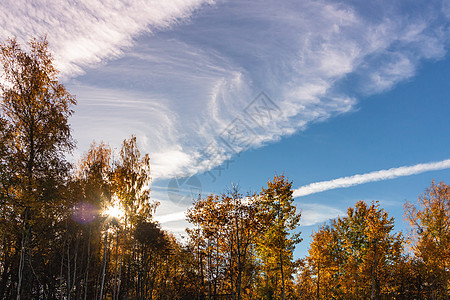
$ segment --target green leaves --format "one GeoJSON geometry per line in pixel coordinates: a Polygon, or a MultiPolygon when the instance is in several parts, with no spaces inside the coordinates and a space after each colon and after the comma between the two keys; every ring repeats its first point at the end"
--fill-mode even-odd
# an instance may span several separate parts
{"type": "Polygon", "coordinates": [[[318,294],[325,298],[336,297],[356,298],[361,297],[366,298],[377,297],[387,285],[387,283],[380,287],[381,279],[387,278],[394,264],[399,261],[402,248],[402,235],[393,233],[394,219],[389,217],[386,211],[381,208],[377,201],[369,206],[363,201],[358,201],[354,207],[349,208],[345,217],[340,217],[328,226],[322,226],[313,236],[307,260],[317,275],[316,281],[318,294]]]}

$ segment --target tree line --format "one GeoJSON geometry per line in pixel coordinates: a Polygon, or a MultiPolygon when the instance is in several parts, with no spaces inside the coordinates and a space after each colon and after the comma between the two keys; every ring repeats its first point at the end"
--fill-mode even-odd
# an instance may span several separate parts
{"type": "Polygon", "coordinates": [[[77,164],[68,163],[67,155],[75,149],[69,122],[76,100],[58,81],[58,75],[45,38],[31,40],[24,51],[14,38],[0,45],[2,66],[0,128],[0,299],[448,299],[450,295],[450,192],[449,185],[432,183],[416,204],[405,203],[405,218],[410,224],[410,232],[403,234],[394,231],[394,219],[376,202],[367,204],[361,201],[348,209],[347,214],[319,227],[312,237],[308,254],[304,259],[294,259],[294,248],[301,241],[299,229],[301,215],[294,204],[292,182],[283,175],[274,176],[259,192],[242,194],[236,185],[222,194],[212,194],[196,199],[186,215],[190,228],[186,229],[188,238],[182,242],[160,227],[152,217],[159,204],[150,199],[150,157],[139,151],[135,136],[125,139],[117,156],[105,143],[94,143],[77,164]],[[121,209],[114,213],[112,207],[121,209]]]}

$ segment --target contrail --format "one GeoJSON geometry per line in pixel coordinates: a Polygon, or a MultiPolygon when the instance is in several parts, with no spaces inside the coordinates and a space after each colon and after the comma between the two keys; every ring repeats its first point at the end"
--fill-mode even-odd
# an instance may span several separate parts
{"type": "Polygon", "coordinates": [[[333,180],[317,182],[306,185],[294,190],[293,195],[294,198],[308,195],[338,188],[348,187],[365,183],[386,180],[404,176],[414,175],[429,171],[446,169],[450,167],[450,159],[448,159],[443,161],[418,164],[411,166],[405,166],[383,170],[376,171],[364,174],[359,174],[351,176],[334,179],[333,180]]]}

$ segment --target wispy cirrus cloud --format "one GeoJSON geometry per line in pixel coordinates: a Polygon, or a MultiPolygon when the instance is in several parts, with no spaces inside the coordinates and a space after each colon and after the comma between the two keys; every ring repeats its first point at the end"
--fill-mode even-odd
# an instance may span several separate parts
{"type": "Polygon", "coordinates": [[[362,184],[372,182],[387,180],[405,176],[415,175],[426,172],[446,169],[450,168],[450,159],[442,161],[418,164],[411,166],[406,166],[377,171],[334,179],[333,180],[317,182],[306,185],[294,190],[293,195],[295,198],[338,188],[344,188],[362,184]]]}
{"type": "Polygon", "coordinates": [[[76,4],[68,2],[35,1],[31,4],[24,1],[4,1],[0,10],[0,38],[16,36],[23,40],[46,33],[70,88],[78,97],[79,104],[73,121],[74,134],[83,150],[92,139],[102,139],[115,145],[131,133],[138,135],[142,148],[151,154],[154,179],[190,175],[207,170],[222,163],[236,153],[220,139],[224,131],[237,117],[251,129],[243,133],[252,141],[240,150],[255,148],[306,128],[311,124],[355,109],[359,95],[378,93],[415,74],[417,67],[423,59],[441,59],[446,53],[450,37],[448,7],[445,1],[428,1],[418,9],[404,9],[403,4],[382,1],[365,6],[357,2],[311,1],[257,1],[230,1],[172,0],[156,2],[136,1],[86,1],[76,4]],[[260,91],[265,91],[281,110],[262,128],[241,112],[260,91]],[[215,154],[206,157],[202,154],[207,147],[215,148],[215,154]]]}
{"type": "MultiPolygon", "coordinates": [[[[147,150],[154,156],[154,177],[187,176],[207,170],[222,163],[235,153],[221,139],[224,130],[237,118],[244,121],[250,129],[243,135],[252,141],[247,148],[258,147],[305,128],[311,124],[356,109],[358,96],[381,92],[412,76],[421,60],[443,58],[448,44],[448,18],[440,12],[439,1],[425,10],[404,14],[402,8],[391,5],[384,10],[381,3],[369,17],[363,8],[330,1],[285,1],[281,6],[275,1],[220,2],[201,11],[190,23],[150,36],[141,36],[133,49],[117,60],[80,78],[84,85],[97,79],[96,85],[113,89],[132,89],[150,100],[143,104],[143,110],[158,103],[171,113],[162,126],[151,114],[146,118],[136,118],[147,124],[171,128],[170,134],[161,135],[156,131],[149,130],[142,134],[149,142],[147,150]],[[279,107],[282,113],[275,116],[262,129],[242,111],[261,90],[265,91],[279,107]],[[216,155],[202,157],[202,151],[211,146],[215,149],[216,155]],[[105,78],[101,83],[98,78],[105,78]]],[[[116,122],[115,116],[107,124],[116,122]]],[[[133,131],[141,132],[138,126],[133,131]]]]}
{"type": "Polygon", "coordinates": [[[88,67],[122,56],[123,50],[133,46],[133,38],[141,34],[162,30],[166,30],[190,17],[194,11],[198,9],[204,4],[213,2],[200,0],[134,1],[115,1],[85,0],[73,2],[69,1],[45,1],[5,0],[0,5],[0,40],[16,36],[21,42],[25,42],[34,37],[47,35],[61,72],[66,76],[82,75],[88,67]]]}

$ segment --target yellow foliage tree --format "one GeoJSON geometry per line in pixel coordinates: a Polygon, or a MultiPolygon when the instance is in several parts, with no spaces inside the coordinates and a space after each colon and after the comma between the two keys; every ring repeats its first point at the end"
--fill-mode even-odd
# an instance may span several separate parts
{"type": "MultiPolygon", "coordinates": [[[[62,193],[67,180],[70,166],[64,156],[74,148],[68,120],[72,113],[71,106],[76,103],[75,98],[67,92],[64,86],[58,82],[58,72],[53,64],[53,59],[48,47],[48,42],[44,39],[33,39],[28,44],[28,51],[22,50],[16,40],[12,39],[0,45],[0,62],[2,69],[0,113],[0,125],[7,135],[8,150],[0,162],[8,164],[0,167],[0,171],[9,173],[10,179],[0,183],[2,199],[14,214],[12,222],[16,223],[13,231],[18,235],[16,239],[18,242],[11,254],[13,262],[18,262],[17,266],[10,266],[15,273],[12,277],[17,278],[16,293],[13,297],[19,299],[23,295],[31,295],[33,290],[46,290],[30,269],[43,274],[49,272],[49,263],[41,261],[41,256],[32,254],[46,248],[47,237],[42,233],[48,233],[48,230],[65,213],[63,209],[59,211],[54,208],[65,208],[63,201],[67,199],[62,193]]],[[[6,138],[2,132],[1,139],[6,138]]]]}
{"type": "MultiPolygon", "coordinates": [[[[424,278],[424,284],[430,288],[429,293],[426,297],[447,299],[450,295],[449,285],[450,275],[450,186],[443,183],[436,184],[432,181],[430,188],[426,189],[425,193],[418,198],[417,206],[411,203],[405,203],[405,217],[409,221],[412,228],[412,237],[411,242],[414,253],[420,263],[424,265],[421,276],[424,278]]],[[[428,292],[425,289],[424,293],[428,292]]]]}
{"type": "Polygon", "coordinates": [[[382,296],[390,296],[394,292],[389,280],[393,265],[400,259],[402,248],[402,234],[392,234],[394,219],[389,217],[387,212],[380,208],[378,203],[373,203],[369,207],[364,201],[359,201],[354,208],[349,208],[346,216],[333,221],[330,226],[322,226],[318,232],[314,233],[307,259],[313,275],[316,288],[316,299],[342,298],[347,299],[378,299],[382,296]]]}
{"type": "Polygon", "coordinates": [[[264,279],[262,279],[263,284],[261,290],[261,296],[265,298],[278,297],[285,300],[288,292],[287,286],[292,286],[292,275],[294,271],[293,254],[296,244],[301,243],[300,232],[294,232],[300,222],[301,214],[296,212],[296,207],[293,203],[293,199],[292,182],[283,175],[275,177],[267,182],[267,187],[263,188],[259,196],[258,206],[260,223],[263,228],[258,238],[257,248],[263,267],[264,279]]]}

